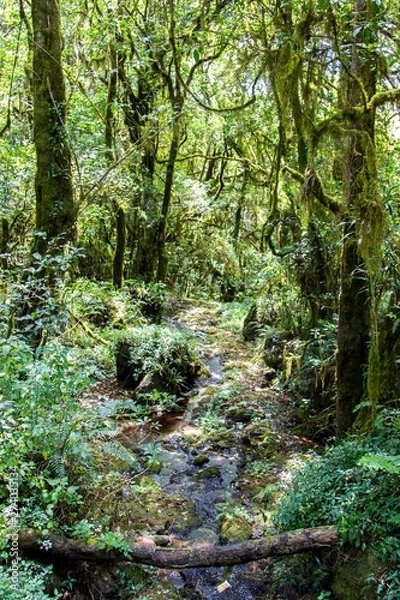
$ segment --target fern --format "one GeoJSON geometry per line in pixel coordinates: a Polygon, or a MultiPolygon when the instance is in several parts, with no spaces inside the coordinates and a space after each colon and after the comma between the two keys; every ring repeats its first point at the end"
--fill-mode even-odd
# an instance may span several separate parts
{"type": "Polygon", "coordinates": [[[57,477],[61,479],[67,476],[67,472],[66,471],[63,457],[59,453],[55,454],[49,459],[48,464],[53,474],[57,477]]]}
{"type": "Polygon", "coordinates": [[[400,455],[393,455],[395,456],[380,454],[373,455],[364,455],[359,461],[358,465],[365,467],[382,470],[392,474],[400,474],[400,455]]]}
{"type": "Polygon", "coordinates": [[[103,449],[104,453],[115,458],[117,458],[127,463],[133,467],[138,467],[138,462],[136,456],[132,453],[120,443],[117,441],[108,441],[103,445],[103,449]]]}

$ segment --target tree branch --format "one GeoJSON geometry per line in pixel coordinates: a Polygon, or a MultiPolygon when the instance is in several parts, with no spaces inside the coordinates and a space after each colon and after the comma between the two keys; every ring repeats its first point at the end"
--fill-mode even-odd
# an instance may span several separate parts
{"type": "Polygon", "coordinates": [[[303,185],[303,193],[309,196],[311,195],[317,199],[322,205],[333,213],[338,214],[342,209],[340,202],[336,198],[325,193],[320,179],[315,171],[310,169],[304,175],[301,173],[287,166],[283,166],[283,171],[288,173],[297,181],[303,185]]]}

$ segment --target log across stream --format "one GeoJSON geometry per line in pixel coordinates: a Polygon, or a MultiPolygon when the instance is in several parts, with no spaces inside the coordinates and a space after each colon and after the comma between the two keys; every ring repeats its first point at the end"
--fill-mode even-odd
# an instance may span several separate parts
{"type": "Polygon", "coordinates": [[[231,545],[221,546],[215,546],[208,544],[177,549],[168,549],[145,545],[132,545],[129,550],[125,553],[100,549],[95,545],[85,544],[59,535],[49,534],[43,537],[33,530],[23,530],[19,532],[19,547],[29,553],[46,561],[65,561],[74,562],[81,561],[110,564],[133,562],[171,569],[184,568],[226,566],[241,564],[274,556],[280,556],[315,550],[327,549],[339,544],[339,536],[335,527],[318,527],[291,531],[256,540],[251,540],[231,545]]]}

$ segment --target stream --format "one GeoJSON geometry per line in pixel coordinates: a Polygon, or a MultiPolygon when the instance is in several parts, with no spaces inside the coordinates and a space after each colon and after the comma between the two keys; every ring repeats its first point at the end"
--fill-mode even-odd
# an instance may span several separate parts
{"type": "MultiPolygon", "coordinates": [[[[246,488],[251,476],[244,478],[245,468],[250,459],[247,453],[254,455],[254,445],[258,445],[257,432],[253,431],[255,439],[246,442],[246,433],[252,426],[252,414],[243,410],[234,414],[232,419],[225,422],[222,414],[220,423],[216,422],[214,427],[225,426],[226,436],[202,439],[199,429],[214,398],[225,394],[228,398],[232,385],[225,371],[225,358],[210,342],[210,333],[176,320],[173,325],[188,329],[199,342],[201,358],[209,370],[209,376],[199,379],[191,393],[183,414],[177,415],[165,423],[150,440],[157,445],[161,467],[159,472],[151,475],[167,494],[184,496],[194,503],[197,525],[189,531],[175,537],[182,543],[199,544],[210,543],[216,545],[233,541],[221,538],[221,519],[219,515],[221,507],[237,502],[255,518],[247,537],[252,538],[260,537],[265,533],[260,508],[252,506],[252,496],[246,488]]],[[[159,572],[160,582],[152,595],[147,589],[140,598],[151,600],[155,598],[185,598],[201,600],[261,600],[269,598],[268,592],[269,582],[264,567],[266,560],[257,563],[219,568],[197,568],[159,572]]],[[[281,467],[275,467],[271,481],[284,480],[289,474],[281,467]]],[[[263,411],[253,412],[261,422],[268,420],[268,403],[264,403],[263,411]]],[[[235,397],[230,402],[235,405],[235,397]]]]}
{"type": "MultiPolygon", "coordinates": [[[[244,465],[244,457],[237,449],[216,450],[208,444],[201,448],[202,454],[208,458],[205,469],[195,465],[194,460],[200,455],[199,451],[189,451],[183,435],[194,430],[193,415],[199,414],[203,394],[205,387],[222,385],[223,379],[223,366],[220,356],[214,356],[204,361],[210,372],[210,378],[197,384],[195,393],[190,400],[178,430],[170,433],[162,433],[159,439],[161,446],[161,461],[163,466],[159,474],[153,477],[166,491],[173,494],[180,493],[194,501],[200,526],[189,533],[185,538],[193,543],[208,541],[216,544],[220,543],[220,524],[218,520],[218,504],[226,501],[227,493],[233,495],[237,493],[235,483],[238,476],[238,470],[244,465]],[[206,468],[211,476],[197,478],[206,468]]],[[[252,600],[260,597],[259,593],[263,585],[263,581],[258,581],[252,572],[252,567],[247,565],[230,568],[197,568],[171,572],[168,577],[169,582],[180,592],[180,597],[187,597],[208,600],[219,598],[226,600],[252,600]]]]}

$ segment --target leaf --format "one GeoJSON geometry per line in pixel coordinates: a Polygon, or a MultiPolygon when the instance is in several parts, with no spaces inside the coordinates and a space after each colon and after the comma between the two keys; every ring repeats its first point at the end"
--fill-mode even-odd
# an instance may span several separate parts
{"type": "Polygon", "coordinates": [[[200,61],[200,53],[198,49],[196,48],[194,48],[193,51],[193,57],[196,63],[200,61]]]}
{"type": "Polygon", "coordinates": [[[361,466],[377,469],[383,470],[389,473],[396,474],[400,474],[400,456],[396,455],[395,456],[385,455],[365,455],[360,459],[358,464],[361,466]]]}

